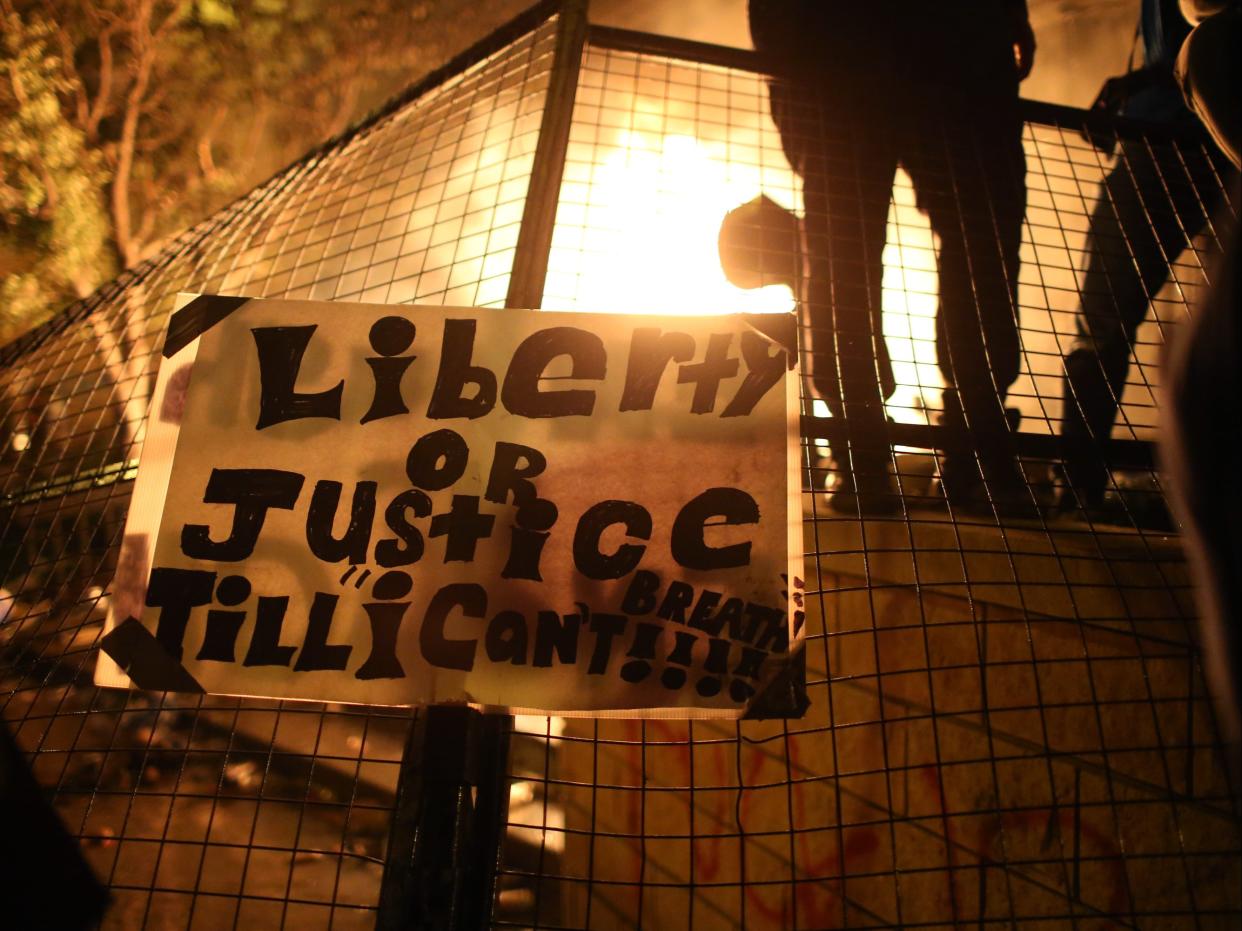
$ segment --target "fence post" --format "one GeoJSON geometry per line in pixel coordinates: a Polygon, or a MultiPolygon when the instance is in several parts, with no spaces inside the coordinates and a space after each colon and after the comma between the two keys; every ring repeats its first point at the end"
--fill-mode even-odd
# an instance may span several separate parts
{"type": "MultiPolygon", "coordinates": [[[[462,931],[490,926],[508,811],[507,760],[513,719],[511,715],[481,713],[466,706],[445,705],[416,710],[403,755],[378,911],[376,931],[462,931]]],[[[587,0],[564,0],[559,11],[555,50],[506,301],[508,307],[538,308],[541,303],[587,26],[587,0]]]]}
{"type": "Polygon", "coordinates": [[[489,927],[495,895],[495,883],[507,818],[508,784],[506,771],[512,719],[509,715],[485,715],[465,705],[445,705],[416,710],[403,756],[376,923],[377,931],[461,931],[489,927]]]}
{"type": "Polygon", "coordinates": [[[508,308],[537,308],[541,306],[571,124],[588,24],[588,0],[565,0],[561,7],[547,93],[516,247],[506,302],[508,308]]]}

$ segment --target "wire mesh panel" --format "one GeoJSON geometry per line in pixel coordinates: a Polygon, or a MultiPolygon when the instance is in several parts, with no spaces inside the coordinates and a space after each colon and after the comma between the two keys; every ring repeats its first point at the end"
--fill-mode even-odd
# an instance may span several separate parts
{"type": "Polygon", "coordinates": [[[418,91],[359,129],[305,159],[171,245],[167,251],[11,348],[0,381],[3,398],[3,590],[0,594],[0,709],[62,816],[113,895],[105,925],[117,928],[373,927],[398,765],[411,718],[395,710],[123,692],[93,688],[92,672],[168,314],[178,290],[288,297],[497,306],[503,304],[546,92],[556,18],[491,40],[497,50],[418,91]]]}
{"type": "MultiPolygon", "coordinates": [[[[768,722],[567,721],[543,759],[512,765],[517,785],[537,786],[546,803],[513,819],[543,832],[539,856],[514,858],[507,871],[540,884],[522,923],[550,927],[826,928],[991,924],[1027,927],[1232,927],[1242,906],[1239,826],[1194,645],[1194,606],[1185,564],[1150,461],[1162,346],[1208,282],[1226,176],[1203,143],[1140,133],[1091,137],[1079,113],[1032,107],[1024,131],[1026,202],[1014,315],[1022,363],[1007,396],[1029,508],[1015,515],[945,499],[943,473],[948,445],[936,331],[940,248],[906,171],[895,174],[883,253],[882,330],[894,373],[882,443],[896,501],[872,514],[842,513],[829,493],[862,439],[836,428],[815,378],[818,332],[803,310],[804,420],[809,713],[801,720],[768,722]],[[1118,407],[1112,432],[1090,436],[1089,458],[1105,473],[1101,497],[1080,496],[1059,451],[1065,420],[1086,405],[1066,378],[1067,356],[1113,339],[1134,362],[1108,389],[1118,407]]],[[[583,60],[545,295],[547,307],[648,312],[789,311],[806,292],[805,280],[744,292],[727,284],[715,247],[727,212],[760,194],[803,217],[811,211],[769,112],[767,81],[747,67],[694,63],[695,48],[599,29],[583,60]]],[[[770,229],[755,249],[787,249],[790,243],[770,229]]]]}
{"type": "MultiPolygon", "coordinates": [[[[957,502],[944,491],[946,458],[963,439],[944,423],[946,392],[935,331],[943,257],[911,175],[899,171],[887,206],[877,320],[893,373],[878,431],[861,436],[824,390],[830,332],[803,312],[807,715],[799,720],[690,723],[519,718],[509,760],[510,806],[493,920],[498,927],[806,928],[1000,924],[1027,927],[1235,927],[1242,908],[1240,829],[1194,644],[1193,591],[1151,459],[1161,347],[1209,279],[1225,176],[1202,143],[1128,130],[1119,135],[1066,110],[1030,108],[1022,133],[1025,203],[1015,303],[1004,308],[1020,338],[1019,368],[1006,396],[1027,507],[1010,514],[985,497],[957,502]],[[882,450],[882,508],[846,507],[833,495],[859,450],[882,450]],[[1101,387],[1118,409],[1105,430],[1090,403],[1101,387]],[[1102,361],[1121,336],[1122,373],[1102,361]],[[1075,378],[1067,358],[1092,347],[1075,378]]],[[[505,300],[552,67],[557,19],[510,30],[486,54],[418,88],[367,125],[316,152],[3,355],[3,591],[0,595],[0,706],[38,778],[113,894],[109,928],[372,927],[408,715],[382,709],[95,690],[90,678],[168,312],[178,289],[278,297],[500,306],[505,300]]],[[[810,303],[801,279],[744,291],[727,282],[717,245],[725,213],[761,194],[797,224],[814,213],[770,113],[768,83],[748,56],[597,29],[581,60],[543,301],[545,308],[650,312],[788,311],[810,303]]]]}

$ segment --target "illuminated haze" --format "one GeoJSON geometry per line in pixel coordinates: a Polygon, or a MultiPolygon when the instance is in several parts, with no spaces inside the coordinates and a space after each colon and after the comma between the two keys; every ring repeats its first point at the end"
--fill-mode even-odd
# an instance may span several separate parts
{"type": "MultiPolygon", "coordinates": [[[[1028,0],[1031,19],[1039,47],[1034,71],[1023,87],[1024,97],[1083,107],[1089,105],[1105,77],[1124,71],[1131,47],[1139,5],[1138,0],[1028,0]]],[[[700,41],[742,47],[750,47],[745,0],[679,0],[675,4],[662,0],[594,0],[591,5],[591,20],[596,23],[662,33],[700,41]]]]}

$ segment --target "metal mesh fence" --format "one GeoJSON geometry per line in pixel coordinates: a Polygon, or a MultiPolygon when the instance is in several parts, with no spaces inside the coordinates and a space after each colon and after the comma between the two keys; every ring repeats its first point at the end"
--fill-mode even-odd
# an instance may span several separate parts
{"type": "Polygon", "coordinates": [[[168,314],[177,291],[369,301],[502,305],[547,87],[555,18],[504,43],[504,47],[299,163],[186,235],[161,255],[12,348],[0,379],[4,399],[3,566],[0,706],[21,747],[32,754],[34,772],[114,897],[105,925],[117,928],[373,927],[401,750],[411,719],[387,709],[117,692],[93,688],[91,675],[168,314]]]}
{"type": "MultiPolygon", "coordinates": [[[[1242,841],[1194,641],[1193,591],[1151,458],[1162,345],[1210,279],[1226,180],[1203,142],[1092,121],[1078,112],[1029,105],[1021,137],[1026,169],[1016,306],[1004,307],[1021,339],[1020,365],[1006,398],[1030,508],[1015,516],[944,495],[945,462],[961,437],[947,424],[936,335],[938,246],[909,173],[899,172],[886,212],[879,324],[893,374],[878,435],[853,434],[825,390],[825,326],[803,310],[808,713],[801,720],[687,723],[519,718],[509,756],[510,803],[492,922],[501,927],[806,928],[992,924],[1028,927],[1235,927],[1242,909],[1242,841]],[[1083,328],[1099,347],[1120,332],[1129,368],[1103,387],[1118,408],[1111,434],[1088,429],[1076,447],[1062,439],[1101,383],[1064,377],[1083,328]],[[883,515],[845,514],[830,498],[845,461],[878,447],[892,478],[883,515]]],[[[177,290],[325,299],[500,306],[506,302],[545,110],[569,102],[551,98],[558,18],[517,23],[479,53],[296,165],[4,353],[0,708],[43,786],[114,897],[105,925],[117,928],[373,927],[408,715],[383,709],[96,690],[90,677],[167,315],[177,290]]],[[[767,84],[755,56],[593,27],[578,64],[542,305],[651,313],[788,310],[813,303],[800,283],[743,291],[726,283],[716,245],[725,212],[761,193],[802,217],[815,215],[770,114],[767,84]]]]}

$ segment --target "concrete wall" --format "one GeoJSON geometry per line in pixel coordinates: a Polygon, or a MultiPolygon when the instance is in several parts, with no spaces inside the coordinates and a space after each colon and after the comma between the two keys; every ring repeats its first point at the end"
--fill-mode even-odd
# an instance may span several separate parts
{"type": "Polygon", "coordinates": [[[726,929],[780,929],[814,927],[1020,919],[1021,926],[1106,928],[1151,916],[1162,927],[1194,927],[1193,912],[1241,905],[1236,829],[1227,808],[1223,769],[1210,750],[1211,712],[1191,655],[1185,570],[1174,544],[1133,533],[1092,534],[1070,527],[1050,533],[928,521],[816,524],[821,556],[808,562],[809,586],[823,589],[807,646],[811,708],[804,721],[743,723],[706,722],[568,722],[558,773],[568,832],[562,870],[580,881],[562,883],[561,920],[569,927],[726,929]],[[865,566],[859,549],[864,531],[869,549],[865,566]]]}

